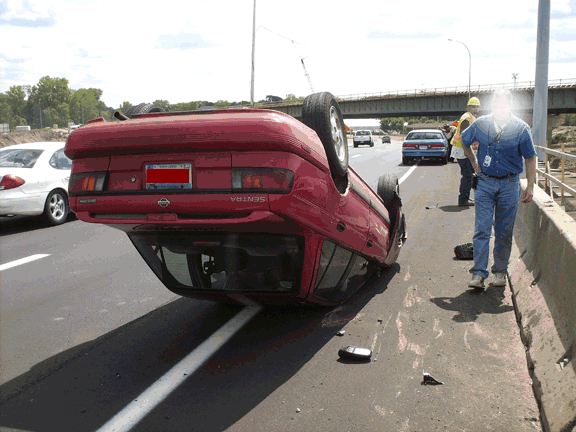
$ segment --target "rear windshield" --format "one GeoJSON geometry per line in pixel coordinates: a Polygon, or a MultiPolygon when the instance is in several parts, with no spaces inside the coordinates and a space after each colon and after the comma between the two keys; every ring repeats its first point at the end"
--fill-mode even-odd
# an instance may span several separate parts
{"type": "Polygon", "coordinates": [[[406,140],[442,140],[442,134],[439,132],[412,132],[407,136],[406,140]]]}
{"type": "Polygon", "coordinates": [[[216,291],[245,291],[249,292],[266,291],[283,293],[294,292],[299,289],[303,266],[304,242],[301,237],[265,234],[193,233],[172,233],[154,232],[129,234],[130,239],[150,267],[167,287],[183,289],[198,289],[216,291]]]}
{"type": "Polygon", "coordinates": [[[0,151],[0,167],[8,167],[29,168],[33,168],[39,157],[42,154],[43,150],[37,149],[8,149],[0,151]]]}
{"type": "Polygon", "coordinates": [[[357,136],[366,135],[370,135],[370,132],[368,131],[357,131],[356,134],[357,136]]]}

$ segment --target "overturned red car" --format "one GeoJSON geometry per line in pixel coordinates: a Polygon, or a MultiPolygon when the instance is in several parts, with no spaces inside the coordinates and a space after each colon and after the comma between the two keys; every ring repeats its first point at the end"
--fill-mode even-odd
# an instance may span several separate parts
{"type": "Polygon", "coordinates": [[[116,113],[120,121],[111,122],[95,119],[71,133],[64,152],[73,162],[69,188],[70,204],[79,219],[88,222],[105,224],[124,231],[148,265],[168,289],[182,296],[220,301],[234,301],[245,298],[268,304],[290,304],[311,303],[330,305],[344,302],[359,289],[373,272],[394,263],[406,238],[406,226],[396,177],[384,174],[380,179],[375,193],[348,164],[348,148],[342,115],[336,99],[329,93],[317,93],[307,97],[303,104],[302,122],[281,112],[259,109],[240,109],[186,112],[164,112],[150,105],[142,105],[128,116],[116,113]]]}

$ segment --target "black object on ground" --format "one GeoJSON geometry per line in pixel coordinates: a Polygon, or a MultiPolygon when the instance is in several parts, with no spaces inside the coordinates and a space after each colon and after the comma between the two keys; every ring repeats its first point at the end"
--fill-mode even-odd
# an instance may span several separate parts
{"type": "Polygon", "coordinates": [[[457,259],[462,260],[472,260],[473,258],[473,243],[467,243],[456,246],[454,249],[454,252],[457,259]]]}
{"type": "Polygon", "coordinates": [[[424,385],[443,385],[444,383],[440,381],[437,380],[428,373],[424,372],[423,375],[423,380],[421,384],[424,385]]]}
{"type": "Polygon", "coordinates": [[[372,354],[372,352],[370,349],[358,347],[350,346],[344,346],[339,350],[338,354],[340,358],[348,360],[369,360],[372,354]]]}

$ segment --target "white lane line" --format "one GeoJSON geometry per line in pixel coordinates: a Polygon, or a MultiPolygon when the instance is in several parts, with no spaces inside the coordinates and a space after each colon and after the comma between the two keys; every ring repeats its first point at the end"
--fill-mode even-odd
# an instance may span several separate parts
{"type": "Polygon", "coordinates": [[[0,271],[1,271],[24,264],[40,259],[51,255],[49,254],[37,254],[28,257],[17,260],[4,264],[0,265],[0,271]]]}
{"type": "Polygon", "coordinates": [[[362,154],[359,154],[351,156],[351,158],[354,158],[362,156],[360,155],[362,154]]]}
{"type": "Polygon", "coordinates": [[[403,175],[399,181],[399,184],[403,184],[401,183],[408,178],[411,173],[415,170],[418,165],[419,161],[418,161],[403,175]]]}
{"type": "Polygon", "coordinates": [[[232,337],[235,333],[261,310],[260,305],[246,307],[242,310],[187,356],[145,391],[134,399],[130,404],[100,428],[96,432],[128,431],[133,427],[154,408],[158,405],[192,374],[209,358],[232,337]]]}

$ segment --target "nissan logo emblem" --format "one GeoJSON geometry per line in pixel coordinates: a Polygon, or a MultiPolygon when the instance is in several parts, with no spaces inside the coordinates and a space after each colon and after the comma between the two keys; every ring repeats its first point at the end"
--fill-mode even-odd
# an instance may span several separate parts
{"type": "Polygon", "coordinates": [[[170,203],[170,202],[167,198],[163,198],[159,200],[158,203],[161,207],[167,207],[170,203]]]}

